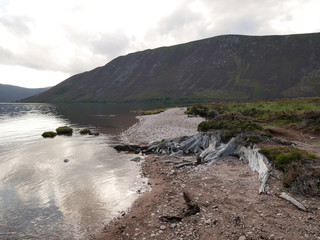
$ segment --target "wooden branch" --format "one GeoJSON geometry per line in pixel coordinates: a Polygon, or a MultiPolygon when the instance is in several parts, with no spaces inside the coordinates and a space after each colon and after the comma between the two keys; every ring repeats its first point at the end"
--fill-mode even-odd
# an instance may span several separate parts
{"type": "Polygon", "coordinates": [[[192,200],[189,193],[185,192],[183,192],[183,196],[186,203],[188,207],[186,211],[185,209],[181,214],[174,216],[162,216],[159,218],[161,221],[168,222],[177,222],[181,221],[184,217],[186,217],[194,215],[199,212],[200,212],[200,208],[197,203],[192,200]]]}
{"type": "Polygon", "coordinates": [[[281,192],[281,193],[277,195],[277,196],[286,200],[290,202],[294,205],[299,209],[303,211],[307,211],[307,210],[304,205],[292,197],[287,194],[283,192],[281,192]]]}

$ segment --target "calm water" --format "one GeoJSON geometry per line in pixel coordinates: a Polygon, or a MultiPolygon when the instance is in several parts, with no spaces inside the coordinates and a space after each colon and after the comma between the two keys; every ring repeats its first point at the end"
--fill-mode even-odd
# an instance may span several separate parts
{"type": "Polygon", "coordinates": [[[129,109],[136,109],[140,106],[100,104],[76,104],[62,105],[40,104],[0,104],[0,239],[86,239],[94,232],[101,229],[106,222],[123,210],[129,207],[137,197],[137,190],[144,186],[145,179],[140,178],[138,164],[127,160],[133,155],[119,154],[110,146],[117,142],[117,134],[122,130],[130,126],[136,121],[134,115],[129,113],[129,109]],[[58,136],[52,139],[45,139],[40,136],[44,131],[55,130],[58,126],[68,125],[74,128],[73,136],[58,136]],[[78,133],[81,127],[88,127],[101,133],[99,137],[89,136],[83,136],[78,133]],[[65,158],[70,161],[65,163],[65,158]]]}

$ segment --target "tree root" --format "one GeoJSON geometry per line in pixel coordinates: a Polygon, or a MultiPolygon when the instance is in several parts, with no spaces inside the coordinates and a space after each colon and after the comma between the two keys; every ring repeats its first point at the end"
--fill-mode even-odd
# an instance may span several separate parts
{"type": "Polygon", "coordinates": [[[185,201],[187,205],[187,209],[182,211],[179,215],[173,216],[162,216],[159,218],[161,221],[168,222],[172,222],[172,223],[181,221],[183,218],[194,215],[199,212],[200,212],[200,208],[197,203],[192,200],[189,193],[185,192],[183,192],[183,196],[185,201]]]}

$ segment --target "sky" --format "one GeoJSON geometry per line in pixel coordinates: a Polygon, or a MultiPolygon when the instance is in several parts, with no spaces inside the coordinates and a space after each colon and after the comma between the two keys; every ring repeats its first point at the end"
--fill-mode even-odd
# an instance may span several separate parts
{"type": "Polygon", "coordinates": [[[116,57],[133,52],[165,46],[173,45],[225,34],[268,35],[275,35],[320,32],[320,0],[133,0],[0,0],[0,83],[32,88],[53,86],[73,75],[104,65],[116,57]]]}

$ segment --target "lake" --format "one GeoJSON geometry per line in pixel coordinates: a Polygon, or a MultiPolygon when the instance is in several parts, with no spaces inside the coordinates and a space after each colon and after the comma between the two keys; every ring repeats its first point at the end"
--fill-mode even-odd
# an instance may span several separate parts
{"type": "Polygon", "coordinates": [[[137,121],[134,114],[129,111],[133,109],[145,109],[145,106],[123,104],[0,104],[0,239],[86,239],[96,232],[101,230],[106,223],[130,206],[138,196],[137,191],[146,187],[146,179],[141,178],[139,166],[134,162],[128,161],[133,155],[116,152],[111,146],[119,142],[119,133],[132,125],[137,121]],[[46,131],[54,131],[58,126],[70,125],[74,131],[73,136],[57,136],[52,139],[42,138],[41,134],[46,131]],[[100,133],[100,136],[79,135],[80,128],[89,128],[100,133]]]}

